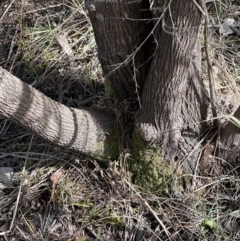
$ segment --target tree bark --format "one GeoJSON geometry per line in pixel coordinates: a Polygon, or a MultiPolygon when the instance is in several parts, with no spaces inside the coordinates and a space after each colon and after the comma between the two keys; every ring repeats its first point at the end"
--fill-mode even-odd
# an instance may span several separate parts
{"type": "Polygon", "coordinates": [[[149,49],[147,43],[151,42],[152,38],[148,38],[147,42],[141,47],[140,46],[148,35],[152,28],[151,13],[149,9],[149,0],[134,1],[124,0],[107,0],[103,1],[95,0],[86,0],[85,4],[88,10],[90,19],[93,27],[95,37],[98,48],[98,56],[105,76],[111,83],[115,96],[121,100],[139,97],[142,91],[144,82],[148,71],[148,67],[150,63],[150,57],[153,52],[154,43],[149,49]]]}
{"type": "MultiPolygon", "coordinates": [[[[234,124],[230,122],[227,123],[221,127],[220,132],[220,154],[221,158],[227,161],[230,165],[235,167],[239,165],[240,157],[240,127],[239,127],[234,124]]],[[[240,105],[235,112],[233,116],[239,120],[240,120],[240,105]]]]}
{"type": "MultiPolygon", "coordinates": [[[[162,20],[163,25],[158,25],[154,32],[155,37],[158,43],[146,81],[141,100],[142,104],[142,108],[138,111],[136,123],[137,132],[144,141],[153,144],[161,144],[164,159],[169,162],[179,161],[180,162],[184,160],[184,169],[188,172],[192,172],[194,168],[198,150],[192,151],[196,148],[199,138],[203,131],[203,127],[199,122],[206,119],[206,97],[203,91],[203,87],[201,79],[201,63],[200,52],[198,48],[198,37],[199,27],[201,23],[201,12],[192,0],[186,0],[182,1],[173,1],[165,13],[162,20]]],[[[158,6],[154,5],[155,9],[154,18],[158,19],[161,13],[157,10],[158,6]]]]}
{"type": "MultiPolygon", "coordinates": [[[[170,0],[170,6],[158,6],[159,1],[155,1],[152,9],[155,21],[144,21],[149,14],[149,0],[135,1],[105,0],[86,0],[86,5],[89,10],[90,16],[99,50],[99,56],[105,75],[109,78],[114,92],[119,99],[140,98],[141,106],[135,116],[135,128],[131,138],[133,158],[130,165],[135,172],[135,180],[143,181],[143,185],[156,190],[166,181],[166,177],[171,177],[174,168],[165,164],[176,162],[181,163],[185,172],[193,172],[200,150],[199,139],[203,133],[205,127],[199,123],[207,118],[207,99],[201,79],[201,59],[198,41],[198,33],[201,20],[201,13],[193,0],[170,0]],[[153,24],[157,24],[152,37],[145,41],[148,35],[153,29],[153,24]],[[163,10],[165,13],[160,25],[158,20],[163,10]],[[120,68],[114,68],[120,64],[120,68]],[[154,38],[156,43],[151,42],[154,38]]],[[[73,109],[65,106],[52,100],[12,75],[0,67],[0,114],[9,119],[18,123],[44,139],[60,146],[74,150],[98,159],[117,158],[118,140],[114,133],[114,117],[104,112],[73,109]]],[[[222,152],[224,157],[233,157],[228,149],[234,150],[234,157],[239,158],[239,151],[240,129],[235,127],[229,122],[221,131],[222,152]]],[[[240,109],[238,109],[235,116],[240,119],[240,109]]]]}
{"type": "Polygon", "coordinates": [[[84,154],[89,155],[98,159],[102,156],[109,157],[107,153],[112,151],[107,149],[107,138],[114,125],[114,118],[106,113],[87,110],[81,110],[67,107],[59,103],[52,100],[37,90],[18,79],[5,70],[0,67],[0,114],[9,119],[17,123],[46,140],[60,146],[65,147],[84,154]]]}
{"type": "Polygon", "coordinates": [[[200,148],[196,148],[200,137],[204,130],[203,125],[199,123],[206,118],[207,108],[207,98],[204,94],[201,78],[201,59],[198,42],[198,34],[202,16],[201,12],[192,0],[179,1],[173,0],[168,7],[168,1],[153,1],[152,11],[153,19],[149,25],[144,21],[139,22],[138,19],[144,19],[144,13],[149,15],[150,5],[147,0],[133,1],[107,0],[103,1],[95,0],[86,0],[86,5],[88,9],[98,48],[99,59],[107,77],[111,73],[110,78],[113,88],[119,91],[127,93],[127,97],[135,97],[134,69],[135,65],[141,66],[137,80],[137,85],[141,87],[140,98],[141,108],[137,113],[135,122],[137,135],[146,143],[160,145],[165,161],[171,163],[175,161],[181,162],[185,159],[184,168],[188,173],[193,171],[195,164],[193,160],[197,160],[200,148]],[[135,59],[134,52],[153,29],[156,24],[151,41],[146,42],[144,47],[138,49],[138,63],[135,59]],[[124,63],[121,68],[113,70],[112,66],[116,67],[119,63],[124,63]],[[159,19],[164,10],[163,18],[159,24],[159,19]],[[152,59],[144,66],[151,55],[152,59]],[[152,38],[156,41],[154,45],[152,38]]]}

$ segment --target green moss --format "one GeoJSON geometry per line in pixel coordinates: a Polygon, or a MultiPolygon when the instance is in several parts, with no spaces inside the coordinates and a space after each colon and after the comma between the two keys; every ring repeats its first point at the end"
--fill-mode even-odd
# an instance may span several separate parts
{"type": "Polygon", "coordinates": [[[113,97],[113,89],[111,83],[108,79],[105,79],[104,82],[104,89],[107,96],[108,97],[113,97]]]}
{"type": "Polygon", "coordinates": [[[118,140],[119,132],[116,126],[111,130],[110,130],[109,134],[105,140],[103,144],[104,146],[104,157],[108,159],[114,160],[118,158],[119,156],[119,147],[118,140]]]}
{"type": "Polygon", "coordinates": [[[174,172],[174,168],[169,164],[162,159],[160,148],[157,146],[151,145],[147,145],[139,138],[135,132],[132,135],[133,161],[132,159],[130,165],[133,175],[133,179],[134,183],[147,189],[152,191],[163,192],[170,180],[172,180],[172,176],[174,172]]]}
{"type": "Polygon", "coordinates": [[[119,105],[116,103],[121,103],[121,102],[126,100],[126,98],[125,93],[124,93],[116,86],[112,83],[109,79],[105,79],[104,82],[104,87],[105,93],[106,95],[109,100],[109,107],[113,107],[113,102],[115,107],[117,105],[119,105]],[[115,86],[113,87],[112,87],[113,85],[115,86]]]}

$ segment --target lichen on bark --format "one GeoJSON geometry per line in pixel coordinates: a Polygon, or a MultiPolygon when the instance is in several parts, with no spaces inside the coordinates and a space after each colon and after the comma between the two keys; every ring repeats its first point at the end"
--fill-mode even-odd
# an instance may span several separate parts
{"type": "Polygon", "coordinates": [[[133,174],[133,179],[134,183],[140,186],[152,191],[156,191],[162,193],[166,187],[166,185],[169,185],[173,177],[174,171],[174,167],[170,164],[164,161],[161,152],[160,147],[156,145],[146,145],[135,132],[133,132],[131,141],[132,145],[132,153],[133,157],[130,164],[130,167],[133,174]]]}

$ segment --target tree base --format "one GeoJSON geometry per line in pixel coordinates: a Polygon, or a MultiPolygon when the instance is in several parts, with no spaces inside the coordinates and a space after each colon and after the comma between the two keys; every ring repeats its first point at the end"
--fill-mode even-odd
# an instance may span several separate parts
{"type": "Polygon", "coordinates": [[[134,131],[133,131],[131,145],[132,143],[132,150],[133,158],[131,161],[130,166],[133,176],[133,182],[138,185],[152,191],[156,191],[160,193],[164,192],[165,188],[169,185],[172,179],[175,172],[175,168],[170,164],[167,163],[162,157],[160,148],[156,145],[146,145],[138,136],[134,131]]]}

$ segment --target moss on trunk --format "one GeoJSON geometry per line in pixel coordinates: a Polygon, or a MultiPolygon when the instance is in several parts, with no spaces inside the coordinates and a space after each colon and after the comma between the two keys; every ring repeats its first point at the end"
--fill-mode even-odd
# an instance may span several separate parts
{"type": "MultiPolygon", "coordinates": [[[[118,159],[119,155],[119,132],[116,126],[114,128],[113,127],[109,133],[107,133],[107,137],[104,142],[103,144],[104,146],[104,156],[100,159],[103,160],[109,159],[114,160],[118,159]]],[[[101,143],[100,144],[101,146],[101,143]]]]}
{"type": "Polygon", "coordinates": [[[160,148],[155,145],[147,145],[139,138],[135,132],[133,132],[132,137],[131,143],[132,145],[132,149],[133,159],[131,160],[130,167],[133,174],[133,179],[134,183],[147,189],[154,191],[163,192],[166,187],[172,179],[175,170],[173,166],[164,161],[162,157],[160,148]]]}

